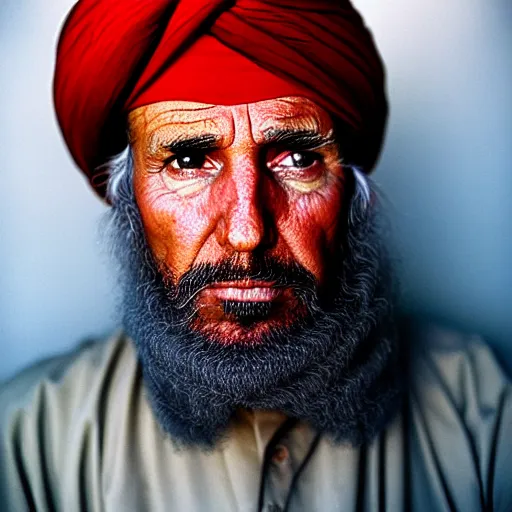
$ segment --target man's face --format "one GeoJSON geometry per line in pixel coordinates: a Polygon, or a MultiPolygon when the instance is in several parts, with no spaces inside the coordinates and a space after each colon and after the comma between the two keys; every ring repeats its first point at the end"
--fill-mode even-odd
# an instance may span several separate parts
{"type": "Polygon", "coordinates": [[[115,177],[106,233],[119,266],[124,326],[128,335],[134,340],[151,403],[160,424],[175,440],[187,444],[211,447],[226,433],[233,414],[240,408],[281,411],[291,418],[299,418],[338,441],[360,443],[375,436],[395,406],[397,371],[389,262],[382,244],[375,209],[358,190],[350,171],[343,172],[331,118],[310,101],[290,98],[230,107],[179,103],[162,103],[133,111],[129,118],[134,162],[128,159],[115,177]]]}
{"type": "Polygon", "coordinates": [[[227,263],[236,271],[231,275],[225,272],[211,279],[203,275],[204,284],[185,300],[194,302],[194,320],[191,326],[225,344],[245,341],[256,342],[275,327],[292,326],[305,314],[289,281],[278,281],[262,270],[263,261],[289,268],[300,268],[313,277],[320,290],[328,281],[329,262],[339,247],[340,215],[344,194],[344,176],[330,115],[310,100],[294,97],[233,106],[221,106],[175,101],[158,103],[137,109],[129,115],[130,136],[134,158],[134,191],[148,243],[162,273],[174,286],[196,269],[210,270],[227,263]]]}

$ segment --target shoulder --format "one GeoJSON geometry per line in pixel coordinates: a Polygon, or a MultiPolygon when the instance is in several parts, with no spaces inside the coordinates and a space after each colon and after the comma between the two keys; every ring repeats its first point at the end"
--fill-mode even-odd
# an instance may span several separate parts
{"type": "Polygon", "coordinates": [[[40,362],[23,371],[0,386],[0,502],[5,510],[42,509],[58,497],[46,495],[60,488],[57,482],[62,482],[73,458],[79,458],[80,436],[93,434],[100,426],[105,404],[117,390],[121,394],[121,382],[135,378],[137,364],[132,344],[121,332],[107,339],[85,343],[72,352],[40,362]]]}
{"type": "Polygon", "coordinates": [[[457,411],[469,420],[472,413],[485,412],[489,414],[493,411],[498,414],[510,393],[510,379],[497,360],[490,346],[478,335],[465,333],[446,327],[434,324],[422,324],[413,327],[411,339],[413,345],[411,363],[411,372],[414,390],[423,396],[438,397],[437,393],[444,396],[457,411]]]}
{"type": "Polygon", "coordinates": [[[498,362],[491,349],[480,336],[461,333],[439,325],[421,324],[409,331],[408,341],[415,346],[411,350],[410,387],[414,461],[413,471],[421,482],[422,492],[432,486],[437,488],[436,495],[443,494],[448,509],[450,504],[456,504],[466,510],[476,510],[475,505],[480,504],[478,510],[512,510],[512,493],[508,481],[508,476],[512,462],[512,400],[510,379],[498,362]]]}
{"type": "Polygon", "coordinates": [[[38,362],[22,371],[10,379],[0,384],[0,413],[3,419],[16,411],[28,413],[41,402],[42,395],[46,394],[57,400],[64,402],[60,405],[70,405],[71,401],[81,402],[102,386],[122,360],[126,362],[134,358],[131,343],[120,331],[109,338],[102,340],[88,341],[83,343],[71,352],[38,362]]]}

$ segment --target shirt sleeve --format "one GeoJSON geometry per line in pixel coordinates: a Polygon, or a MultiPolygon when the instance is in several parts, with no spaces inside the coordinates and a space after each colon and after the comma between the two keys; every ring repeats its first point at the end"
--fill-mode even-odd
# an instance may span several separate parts
{"type": "Polygon", "coordinates": [[[111,379],[117,368],[122,369],[118,355],[128,346],[121,336],[113,336],[110,340],[83,344],[72,353],[50,359],[24,371],[11,380],[0,385],[0,511],[5,512],[18,512],[28,510],[46,511],[101,510],[101,474],[99,463],[101,459],[102,405],[108,392],[111,379]]]}
{"type": "Polygon", "coordinates": [[[58,438],[63,433],[58,431],[63,421],[49,405],[52,383],[51,376],[55,374],[63,360],[52,360],[25,371],[0,387],[0,508],[5,512],[31,510],[44,511],[54,509],[56,496],[54,495],[56,471],[54,447],[58,445],[58,438]]]}
{"type": "Polygon", "coordinates": [[[497,388],[495,398],[495,406],[488,411],[482,409],[482,415],[490,414],[493,428],[488,432],[487,444],[483,448],[486,458],[489,462],[489,468],[484,473],[487,480],[488,510],[494,510],[498,512],[507,512],[512,511],[512,480],[511,475],[512,467],[512,388],[510,380],[507,375],[503,373],[490,350],[485,346],[482,356],[482,366],[479,374],[481,382],[480,384],[483,388],[493,380],[493,370],[495,371],[497,388]]]}
{"type": "Polygon", "coordinates": [[[439,475],[438,495],[442,493],[445,505],[460,510],[482,510],[500,512],[512,512],[512,484],[510,478],[512,466],[512,400],[510,379],[500,366],[490,348],[479,336],[468,336],[442,329],[430,329],[423,333],[422,356],[414,368],[417,385],[414,393],[417,409],[422,411],[418,431],[419,446],[422,446],[422,459],[431,461],[430,474],[439,475]]]}

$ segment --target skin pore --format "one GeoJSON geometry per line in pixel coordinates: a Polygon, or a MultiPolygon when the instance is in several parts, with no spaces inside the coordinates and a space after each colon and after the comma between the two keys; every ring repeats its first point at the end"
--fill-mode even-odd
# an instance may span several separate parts
{"type": "MultiPolygon", "coordinates": [[[[189,102],[169,101],[138,108],[129,114],[130,139],[134,161],[134,192],[148,244],[163,275],[175,285],[192,269],[202,265],[220,265],[229,261],[238,268],[250,270],[256,258],[269,258],[284,265],[298,265],[312,275],[320,289],[328,282],[329,263],[339,245],[340,227],[344,224],[339,213],[344,203],[345,182],[338,145],[335,141],[333,121],[326,111],[306,98],[288,97],[241,105],[223,106],[189,102]]],[[[195,327],[206,334],[215,332],[215,339],[227,344],[246,341],[257,342],[261,335],[280,325],[291,325],[305,314],[291,289],[255,277],[223,280],[206,285],[192,299],[196,303],[195,327]],[[241,303],[263,308],[265,314],[255,322],[243,326],[225,305],[241,303]]]]}

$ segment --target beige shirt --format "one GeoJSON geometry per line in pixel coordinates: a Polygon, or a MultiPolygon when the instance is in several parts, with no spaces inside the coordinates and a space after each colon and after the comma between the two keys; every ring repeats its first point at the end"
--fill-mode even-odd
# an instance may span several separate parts
{"type": "Polygon", "coordinates": [[[160,429],[147,402],[139,368],[131,342],[120,333],[103,343],[88,344],[70,355],[49,360],[27,370],[0,388],[0,511],[110,511],[114,512],[209,511],[281,511],[456,511],[512,511],[512,409],[509,384],[487,347],[475,338],[466,339],[454,333],[429,327],[409,340],[419,347],[411,363],[413,378],[405,404],[392,423],[370,445],[360,448],[333,444],[303,423],[292,424],[278,412],[239,411],[224,442],[208,454],[198,449],[178,450],[160,429]]]}

